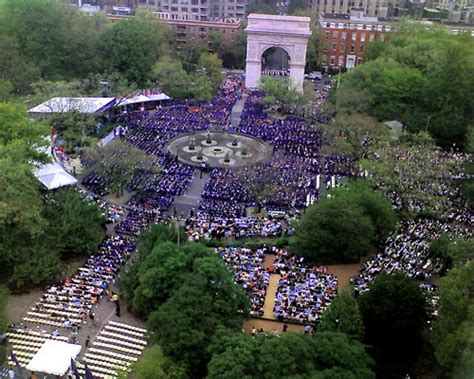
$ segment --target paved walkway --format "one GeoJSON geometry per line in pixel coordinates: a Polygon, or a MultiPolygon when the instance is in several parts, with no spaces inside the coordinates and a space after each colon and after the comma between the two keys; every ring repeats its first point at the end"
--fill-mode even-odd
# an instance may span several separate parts
{"type": "Polygon", "coordinates": [[[273,310],[278,287],[278,283],[281,277],[281,274],[271,274],[269,278],[269,284],[267,288],[264,306],[264,313],[263,317],[267,319],[274,319],[273,310]]]}
{"type": "Polygon", "coordinates": [[[182,215],[187,216],[191,208],[195,208],[196,210],[199,206],[199,201],[205,184],[209,177],[209,173],[203,172],[201,179],[200,171],[201,170],[197,169],[195,176],[189,188],[183,195],[176,197],[174,201],[172,206],[168,209],[168,213],[171,217],[176,210],[177,215],[182,215]]]}
{"type": "Polygon", "coordinates": [[[236,103],[232,109],[231,118],[231,123],[234,128],[238,126],[239,125],[241,116],[243,109],[247,96],[245,93],[244,96],[238,101],[236,103]]]}

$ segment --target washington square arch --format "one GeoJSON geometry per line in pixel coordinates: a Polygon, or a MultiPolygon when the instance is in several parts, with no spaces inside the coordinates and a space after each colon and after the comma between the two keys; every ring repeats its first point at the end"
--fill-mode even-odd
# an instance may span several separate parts
{"type": "Polygon", "coordinates": [[[260,14],[250,14],[248,17],[248,25],[245,30],[247,34],[246,80],[245,84],[247,88],[253,88],[258,86],[260,80],[262,69],[262,57],[267,50],[273,48],[281,48],[287,53],[290,61],[289,68],[289,75],[296,88],[302,91],[303,85],[307,45],[311,32],[309,27],[310,23],[310,17],[283,16],[260,14]]]}

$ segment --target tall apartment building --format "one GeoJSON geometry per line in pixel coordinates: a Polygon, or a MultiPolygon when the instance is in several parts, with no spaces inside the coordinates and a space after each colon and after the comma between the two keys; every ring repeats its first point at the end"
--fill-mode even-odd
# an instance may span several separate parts
{"type": "Polygon", "coordinates": [[[386,33],[390,30],[390,26],[386,23],[380,22],[376,17],[356,16],[352,16],[344,14],[325,14],[320,16],[318,28],[322,33],[323,38],[322,43],[322,61],[324,66],[330,69],[345,68],[349,69],[363,62],[365,53],[370,42],[376,40],[384,40],[386,33]]]}
{"type": "Polygon", "coordinates": [[[396,9],[405,7],[406,0],[308,0],[307,7],[318,14],[349,14],[353,11],[361,12],[369,16],[373,16],[381,18],[388,18],[393,17],[396,9]]]}
{"type": "Polygon", "coordinates": [[[209,21],[220,18],[243,19],[246,12],[247,0],[138,0],[137,6],[155,10],[164,15],[159,17],[165,19],[178,20],[209,21]]]}

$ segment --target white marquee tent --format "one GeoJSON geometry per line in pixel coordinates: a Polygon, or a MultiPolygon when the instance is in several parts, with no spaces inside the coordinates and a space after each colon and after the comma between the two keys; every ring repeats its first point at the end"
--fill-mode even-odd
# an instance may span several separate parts
{"type": "Polygon", "coordinates": [[[82,346],[74,344],[69,344],[63,341],[51,340],[44,341],[44,343],[26,367],[28,370],[55,375],[64,375],[70,367],[71,359],[75,359],[79,354],[82,346]]]}
{"type": "Polygon", "coordinates": [[[29,110],[28,113],[33,114],[43,114],[64,113],[74,111],[82,113],[100,113],[106,111],[115,105],[116,98],[112,97],[55,97],[29,110]]]}
{"type": "Polygon", "coordinates": [[[49,190],[76,184],[77,180],[73,176],[68,173],[57,163],[52,163],[40,166],[35,172],[35,177],[49,190]]]}
{"type": "Polygon", "coordinates": [[[131,98],[125,99],[119,102],[116,106],[124,106],[128,105],[137,104],[156,101],[169,100],[170,98],[169,96],[164,93],[161,93],[157,94],[148,94],[150,95],[139,94],[131,98]]]}

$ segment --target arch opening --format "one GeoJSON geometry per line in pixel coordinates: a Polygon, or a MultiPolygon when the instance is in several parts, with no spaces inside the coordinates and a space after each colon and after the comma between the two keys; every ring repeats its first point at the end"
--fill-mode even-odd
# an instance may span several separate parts
{"type": "Polygon", "coordinates": [[[279,46],[273,46],[268,48],[262,53],[261,58],[261,74],[264,75],[279,77],[285,77],[289,76],[290,72],[291,62],[291,58],[287,51],[279,46]]]}

